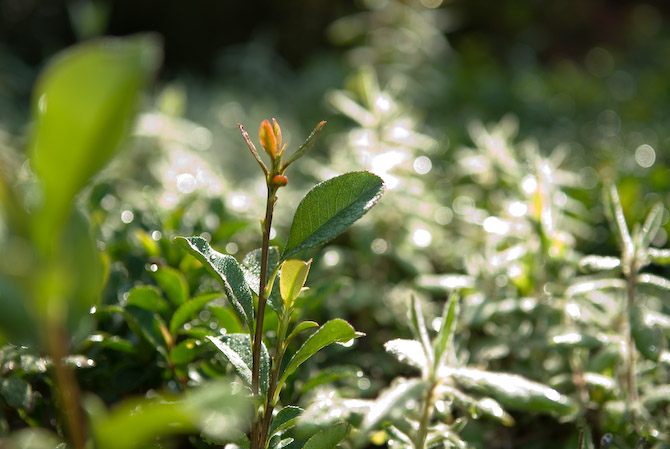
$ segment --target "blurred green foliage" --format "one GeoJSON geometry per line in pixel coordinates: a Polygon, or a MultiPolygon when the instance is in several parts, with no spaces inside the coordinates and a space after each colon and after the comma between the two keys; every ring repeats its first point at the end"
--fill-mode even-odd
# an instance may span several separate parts
{"type": "MultiPolygon", "coordinates": [[[[371,431],[357,440],[361,444],[413,445],[413,433],[391,413],[369,417],[370,404],[402,405],[426,392],[415,365],[404,366],[383,350],[387,341],[422,341],[408,316],[411,295],[419,300],[428,333],[442,332],[441,312],[448,293],[460,291],[460,310],[450,345],[451,390],[434,403],[431,431],[442,431],[450,443],[480,447],[577,448],[580,428],[588,428],[597,443],[605,432],[614,433],[614,447],[633,447],[643,435],[657,448],[667,447],[670,314],[666,279],[669,220],[670,33],[664,4],[628,2],[503,2],[494,15],[486,2],[368,1],[330,7],[319,16],[318,47],[307,46],[308,37],[281,37],[286,26],[309,33],[303,22],[261,21],[257,35],[247,32],[206,62],[209,77],[178,68],[174,36],[167,38],[167,70],[153,88],[137,96],[157,55],[142,44],[112,44],[71,53],[72,71],[51,102],[54,65],[37,79],[37,70],[4,48],[0,50],[0,279],[0,437],[20,448],[27,437],[48,448],[67,436],[54,389],[53,356],[41,336],[46,322],[63,323],[70,334],[65,364],[76,371],[97,439],[118,433],[139,395],[148,427],[128,436],[140,441],[170,420],[186,435],[173,440],[175,447],[205,447],[235,439],[234,432],[206,433],[217,416],[238,416],[241,410],[209,410],[237,396],[225,386],[214,386],[224,400],[213,404],[190,394],[235,371],[222,354],[203,342],[208,334],[241,332],[243,326],[204,267],[170,242],[175,235],[200,235],[220,252],[240,259],[258,246],[256,221],[263,211],[263,182],[239,138],[238,123],[255,123],[275,114],[282,123],[285,142],[307,135],[316,120],[328,120],[313,155],[291,179],[282,196],[295,205],[308,185],[348,170],[368,169],[383,177],[389,189],[374,213],[313,257],[308,293],[296,301],[302,317],[321,322],[340,316],[368,335],[353,342],[355,350],[331,346],[296,371],[284,394],[305,409],[305,422],[289,432],[296,445],[307,441],[300,431],[327,413],[324,402],[347,411],[352,427],[371,431]],[[496,391],[496,373],[512,373],[556,391],[578,406],[547,416],[514,404],[496,391]],[[618,243],[622,221],[633,235],[654,210],[656,233],[646,235],[636,268],[635,305],[625,313],[630,279],[622,268],[626,250],[618,243]],[[639,401],[633,404],[624,370],[626,321],[631,327],[639,401]],[[601,196],[606,183],[616,183],[621,213],[601,196]],[[36,118],[28,124],[30,90],[36,118]],[[120,141],[124,153],[110,161],[120,141]],[[34,427],[52,431],[27,434],[34,427]]],[[[69,13],[81,37],[97,34],[118,27],[118,10],[87,9],[83,1],[69,13]]],[[[288,235],[292,216],[279,210],[275,221],[276,235],[288,235]]],[[[33,63],[60,46],[43,38],[33,63]]],[[[339,443],[349,430],[341,425],[322,430],[339,443]]],[[[277,315],[270,310],[266,329],[276,329],[277,315]]],[[[199,49],[176,50],[195,59],[199,49]]],[[[169,447],[166,439],[158,439],[154,447],[169,447]]],[[[244,24],[260,17],[242,14],[244,24]]]]}

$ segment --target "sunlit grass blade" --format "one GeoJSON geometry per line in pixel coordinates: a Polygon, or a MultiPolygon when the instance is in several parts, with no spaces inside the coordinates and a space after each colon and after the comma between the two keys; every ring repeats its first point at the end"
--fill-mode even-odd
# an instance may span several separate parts
{"type": "Polygon", "coordinates": [[[670,249],[665,249],[651,248],[651,247],[647,249],[647,255],[652,263],[663,265],[670,265],[670,249]]]}

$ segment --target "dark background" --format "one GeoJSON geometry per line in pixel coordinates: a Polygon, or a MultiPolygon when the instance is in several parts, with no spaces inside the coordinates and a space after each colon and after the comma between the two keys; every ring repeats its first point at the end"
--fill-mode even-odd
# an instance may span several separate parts
{"type": "MultiPolygon", "coordinates": [[[[106,24],[101,27],[106,34],[123,35],[141,31],[157,31],[164,37],[166,52],[165,73],[187,68],[211,76],[213,61],[222,48],[259,37],[270,41],[291,66],[298,67],[318,52],[332,51],[324,30],[334,20],[362,9],[360,3],[353,0],[249,1],[215,0],[168,1],[160,0],[109,0],[96,2],[107,12],[106,24]]],[[[631,41],[630,30],[640,20],[659,25],[670,11],[669,3],[661,0],[644,3],[650,8],[640,8],[641,2],[618,0],[541,0],[507,0],[492,2],[485,0],[445,1],[440,7],[448,9],[456,24],[448,34],[451,45],[456,49],[475,43],[489,48],[492,54],[504,61],[512,43],[526,43],[534,49],[541,61],[549,62],[562,58],[580,58],[594,45],[607,45],[624,51],[631,41]]],[[[82,2],[43,0],[0,0],[0,41],[10,52],[29,65],[38,65],[54,52],[77,41],[77,34],[72,25],[72,13],[82,2]]]]}

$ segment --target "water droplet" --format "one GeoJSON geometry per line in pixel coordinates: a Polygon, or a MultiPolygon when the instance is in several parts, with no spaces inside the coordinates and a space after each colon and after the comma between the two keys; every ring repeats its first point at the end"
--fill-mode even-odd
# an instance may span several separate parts
{"type": "Polygon", "coordinates": [[[187,194],[192,193],[196,189],[197,185],[197,180],[192,174],[188,173],[181,173],[177,178],[177,189],[182,193],[187,194]]]}
{"type": "Polygon", "coordinates": [[[416,173],[422,175],[427,174],[432,168],[432,162],[428,157],[424,156],[420,156],[414,160],[413,167],[416,173]]]}
{"type": "Polygon", "coordinates": [[[387,243],[384,239],[380,238],[377,238],[372,241],[371,246],[372,251],[376,254],[381,254],[385,253],[388,247],[387,243]]]}
{"type": "Polygon", "coordinates": [[[650,145],[644,144],[638,147],[635,151],[635,160],[640,167],[647,168],[651,167],[654,163],[656,158],[656,154],[654,149],[650,145]]]}
{"type": "Polygon", "coordinates": [[[160,240],[162,236],[162,234],[160,231],[156,230],[154,230],[151,235],[152,239],[156,241],[160,240]]]}
{"type": "Polygon", "coordinates": [[[134,213],[130,210],[123,210],[121,214],[121,219],[123,223],[127,224],[131,223],[134,219],[134,213]]]}

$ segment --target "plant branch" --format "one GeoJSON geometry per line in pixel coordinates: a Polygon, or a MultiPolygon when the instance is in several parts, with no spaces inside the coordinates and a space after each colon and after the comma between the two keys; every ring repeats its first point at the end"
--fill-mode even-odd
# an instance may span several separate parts
{"type": "Polygon", "coordinates": [[[636,374],[636,348],[634,339],[632,335],[632,327],[631,322],[636,296],[635,294],[637,286],[637,265],[634,261],[627,275],[627,284],[628,284],[626,305],[624,321],[624,333],[626,341],[626,362],[625,371],[628,400],[636,405],[639,399],[638,394],[636,374]]]}
{"type": "Polygon", "coordinates": [[[49,325],[48,340],[48,348],[53,361],[54,372],[58,396],[61,402],[62,412],[65,416],[67,427],[68,435],[74,449],[85,449],[87,437],[84,422],[85,424],[84,415],[81,406],[81,395],[72,369],[65,365],[64,359],[68,356],[68,340],[67,333],[59,326],[52,324],[49,325]]]}
{"type": "Polygon", "coordinates": [[[425,401],[424,401],[422,413],[414,449],[424,449],[426,441],[431,417],[434,405],[435,393],[439,383],[438,380],[433,379],[430,389],[426,393],[425,401]]]}

